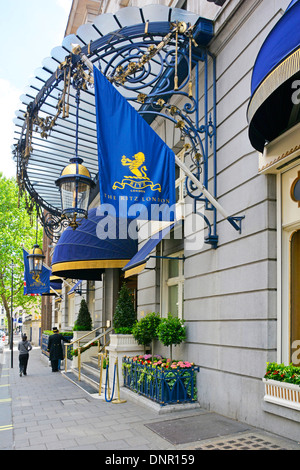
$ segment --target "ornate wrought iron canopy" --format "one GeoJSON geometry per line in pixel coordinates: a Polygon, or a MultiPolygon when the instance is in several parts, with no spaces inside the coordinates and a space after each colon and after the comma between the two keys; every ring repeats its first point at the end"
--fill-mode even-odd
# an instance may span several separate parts
{"type": "MultiPolygon", "coordinates": [[[[46,58],[22,98],[23,109],[17,110],[16,125],[16,143],[14,147],[19,187],[29,195],[28,204],[36,204],[47,234],[52,237],[61,230],[61,204],[59,191],[54,187],[62,169],[74,154],[76,123],[76,91],[80,88],[78,143],[78,156],[83,159],[93,178],[97,181],[98,165],[93,79],[82,58],[82,54],[91,63],[96,65],[146,120],[150,123],[159,116],[171,123],[180,134],[182,143],[193,164],[193,173],[207,189],[210,179],[212,191],[216,197],[216,121],[215,62],[207,47],[213,36],[213,22],[184,10],[152,5],[142,8],[128,7],[115,14],[107,14],[96,17],[93,23],[80,26],[76,34],[65,37],[61,46],[54,48],[50,57],[46,58]],[[208,175],[208,156],[212,157],[212,173],[208,175]],[[200,84],[199,65],[203,68],[203,80],[200,84]],[[74,44],[80,45],[80,53],[74,49],[74,44]]],[[[212,219],[204,216],[209,228],[208,243],[217,245],[216,222],[216,210],[201,192],[197,191],[191,180],[186,183],[188,193],[196,201],[203,201],[207,210],[212,211],[212,219]]]]}

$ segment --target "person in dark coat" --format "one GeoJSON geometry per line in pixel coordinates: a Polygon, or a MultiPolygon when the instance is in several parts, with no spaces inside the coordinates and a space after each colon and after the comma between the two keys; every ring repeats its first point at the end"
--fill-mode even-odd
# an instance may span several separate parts
{"type": "Polygon", "coordinates": [[[53,335],[49,336],[48,345],[47,351],[48,350],[49,351],[52,370],[52,372],[56,372],[59,371],[58,365],[60,360],[63,360],[63,338],[56,327],[54,327],[52,331],[53,331],[53,335]]]}

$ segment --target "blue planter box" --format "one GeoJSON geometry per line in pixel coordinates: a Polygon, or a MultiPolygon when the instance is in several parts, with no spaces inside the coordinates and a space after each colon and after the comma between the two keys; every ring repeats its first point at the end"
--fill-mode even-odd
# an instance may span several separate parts
{"type": "Polygon", "coordinates": [[[43,354],[48,357],[49,357],[49,352],[47,350],[48,345],[48,341],[49,335],[43,334],[42,335],[42,339],[41,350],[42,354],[43,354]]]}
{"type": "Polygon", "coordinates": [[[191,402],[197,401],[196,374],[199,370],[199,366],[194,366],[187,368],[178,367],[173,369],[167,368],[156,367],[151,364],[141,364],[129,358],[123,358],[123,365],[124,386],[129,389],[150,399],[162,405],[191,402]]]}

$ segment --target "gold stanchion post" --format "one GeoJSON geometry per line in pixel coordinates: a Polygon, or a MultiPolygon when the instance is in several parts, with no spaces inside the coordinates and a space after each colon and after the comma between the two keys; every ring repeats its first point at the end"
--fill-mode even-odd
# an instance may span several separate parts
{"type": "Polygon", "coordinates": [[[65,348],[65,372],[67,372],[67,347],[68,347],[66,343],[65,348]]]}
{"type": "Polygon", "coordinates": [[[78,350],[78,379],[80,382],[81,378],[81,349],[79,345],[78,350]]]}
{"type": "Polygon", "coordinates": [[[99,397],[101,394],[102,382],[103,366],[103,353],[101,353],[99,354],[100,364],[100,368],[101,366],[100,372],[99,389],[99,397]]]}
{"type": "Polygon", "coordinates": [[[126,400],[121,400],[120,397],[120,393],[119,376],[118,361],[118,357],[117,357],[115,362],[117,370],[117,386],[118,398],[112,400],[112,403],[118,404],[122,403],[126,403],[126,400]]]}

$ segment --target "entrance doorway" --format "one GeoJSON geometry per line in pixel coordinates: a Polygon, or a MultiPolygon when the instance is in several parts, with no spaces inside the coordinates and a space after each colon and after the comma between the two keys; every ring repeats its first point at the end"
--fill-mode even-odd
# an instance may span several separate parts
{"type": "Polygon", "coordinates": [[[295,367],[300,365],[294,362],[297,354],[295,354],[296,350],[300,345],[300,229],[291,235],[290,252],[290,357],[290,361],[294,363],[295,367]]]}

